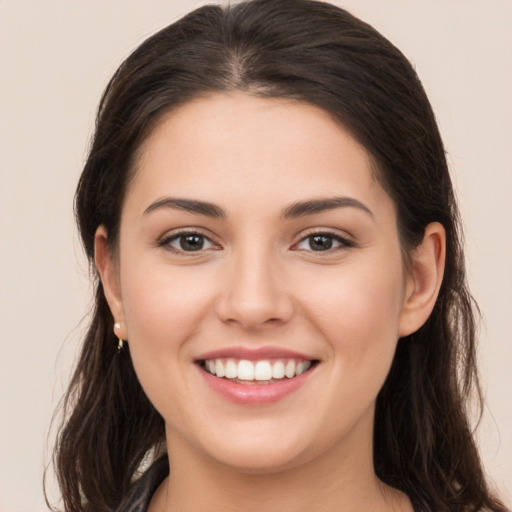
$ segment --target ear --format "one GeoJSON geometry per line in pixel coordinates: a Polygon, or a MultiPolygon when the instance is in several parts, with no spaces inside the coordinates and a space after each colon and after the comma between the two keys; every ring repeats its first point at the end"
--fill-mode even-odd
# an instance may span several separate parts
{"type": "Polygon", "coordinates": [[[103,226],[99,226],[95,234],[95,264],[101,280],[105,296],[115,322],[121,325],[117,329],[112,326],[117,337],[124,340],[127,340],[127,332],[122,301],[119,274],[118,263],[109,250],[107,229],[103,226]]]}
{"type": "Polygon", "coordinates": [[[444,274],[446,247],[446,237],[444,227],[439,223],[435,222],[430,224],[426,227],[423,240],[419,246],[414,249],[410,255],[411,259],[411,267],[406,278],[406,287],[404,301],[399,323],[399,336],[403,337],[415,332],[424,324],[430,315],[436,302],[444,274]]]}

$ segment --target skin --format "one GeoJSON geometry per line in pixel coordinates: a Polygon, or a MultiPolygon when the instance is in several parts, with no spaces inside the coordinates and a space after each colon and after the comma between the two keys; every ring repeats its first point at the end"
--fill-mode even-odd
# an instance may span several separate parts
{"type": "Polygon", "coordinates": [[[108,232],[101,226],[96,234],[96,262],[113,315],[121,326],[115,333],[128,341],[136,372],[146,393],[165,421],[172,477],[163,483],[151,503],[150,511],[191,510],[339,511],[386,510],[413,510],[405,495],[380,483],[373,471],[372,438],[375,400],[390,368],[398,338],[416,331],[426,320],[434,305],[443,274],[445,240],[442,225],[429,224],[422,244],[410,253],[412,266],[404,266],[398,235],[395,204],[376,179],[367,151],[342,127],[320,109],[310,105],[277,99],[261,99],[242,93],[206,97],[187,104],[167,115],[140,148],[135,177],[128,189],[122,211],[119,246],[114,256],[108,249],[108,232]],[[205,383],[194,361],[200,353],[232,346],[256,347],[275,346],[298,351],[320,361],[303,386],[277,403],[250,406],[232,403],[213,392],[205,383]],[[355,199],[366,207],[344,206],[294,218],[283,218],[282,211],[296,202],[337,196],[355,199]],[[223,219],[163,206],[143,213],[164,197],[191,199],[215,204],[226,212],[223,219]],[[181,228],[204,235],[204,249],[198,252],[180,250],[180,239],[169,239],[181,228]],[[327,251],[315,251],[309,236],[327,232],[334,245],[327,251]]]}

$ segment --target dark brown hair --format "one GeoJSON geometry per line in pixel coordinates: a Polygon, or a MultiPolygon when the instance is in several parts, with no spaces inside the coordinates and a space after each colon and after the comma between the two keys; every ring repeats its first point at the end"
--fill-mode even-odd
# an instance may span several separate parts
{"type": "Polygon", "coordinates": [[[95,310],[74,375],[64,401],[64,423],[57,438],[55,464],[66,511],[114,511],[137,475],[141,461],[158,451],[165,444],[163,420],[144,394],[134,372],[128,348],[118,355],[113,330],[113,320],[94,267],[94,236],[98,226],[105,225],[112,250],[116,247],[123,199],[138,148],[161,117],[175,107],[200,96],[238,90],[262,97],[286,98],[313,104],[327,111],[367,149],[376,164],[378,179],[397,204],[400,240],[405,255],[420,242],[427,224],[438,221],[446,228],[447,254],[445,275],[435,308],[423,328],[399,341],[391,371],[377,399],[374,435],[374,467],[381,480],[407,493],[417,510],[448,511],[506,510],[489,491],[472,434],[468,408],[472,396],[481,408],[481,399],[476,370],[474,306],[466,285],[459,216],[447,167],[445,153],[431,107],[415,71],[401,52],[370,26],[333,5],[310,0],[257,0],[223,8],[211,5],[202,7],[149,38],[125,60],[109,83],[100,104],[94,138],[76,194],[76,215],[85,251],[91,264],[96,286],[95,310]]]}

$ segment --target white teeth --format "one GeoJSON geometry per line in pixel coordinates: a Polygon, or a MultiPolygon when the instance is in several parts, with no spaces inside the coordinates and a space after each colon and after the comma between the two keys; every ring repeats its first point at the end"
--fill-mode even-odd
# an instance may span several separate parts
{"type": "Polygon", "coordinates": [[[218,359],[215,363],[215,372],[218,377],[223,377],[225,376],[225,372],[224,365],[222,361],[223,360],[218,359]]]}
{"type": "Polygon", "coordinates": [[[276,379],[280,379],[284,378],[285,374],[285,367],[283,362],[281,361],[276,361],[272,367],[272,378],[276,379]]]}
{"type": "Polygon", "coordinates": [[[296,366],[295,361],[291,360],[287,362],[285,369],[285,373],[286,377],[291,378],[293,378],[295,375],[296,366]]]}
{"type": "Polygon", "coordinates": [[[254,380],[255,374],[255,370],[254,365],[251,361],[245,360],[241,360],[238,364],[238,378],[241,380],[254,380]]]}
{"type": "Polygon", "coordinates": [[[280,359],[272,361],[266,360],[253,361],[247,360],[241,360],[237,361],[233,359],[211,359],[204,362],[204,369],[213,375],[230,379],[237,379],[247,381],[269,381],[273,379],[293,378],[300,375],[306,371],[311,367],[312,361],[306,360],[280,359]]]}
{"type": "Polygon", "coordinates": [[[261,381],[270,380],[272,377],[272,369],[269,361],[258,361],[255,366],[255,379],[261,381]]]}
{"type": "Polygon", "coordinates": [[[237,365],[235,361],[231,359],[230,359],[226,361],[225,372],[225,377],[228,378],[237,378],[238,374],[237,365]]]}

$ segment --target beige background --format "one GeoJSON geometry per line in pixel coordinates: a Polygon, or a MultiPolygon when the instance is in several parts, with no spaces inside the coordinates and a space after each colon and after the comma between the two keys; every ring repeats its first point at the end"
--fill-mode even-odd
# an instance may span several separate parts
{"type": "MultiPolygon", "coordinates": [[[[66,382],[85,323],[81,320],[89,304],[87,269],[78,246],[72,218],[72,198],[93,124],[94,113],[102,88],[124,56],[147,36],[204,1],[159,1],[111,0],[40,1],[0,0],[0,431],[0,512],[45,511],[41,487],[47,434],[52,414],[66,382]]],[[[480,349],[482,375],[489,402],[480,433],[483,456],[488,472],[508,501],[512,503],[512,410],[510,404],[512,385],[512,232],[512,3],[508,0],[342,0],[338,2],[387,35],[415,64],[437,113],[467,226],[468,261],[472,286],[485,318],[480,349]]]]}

